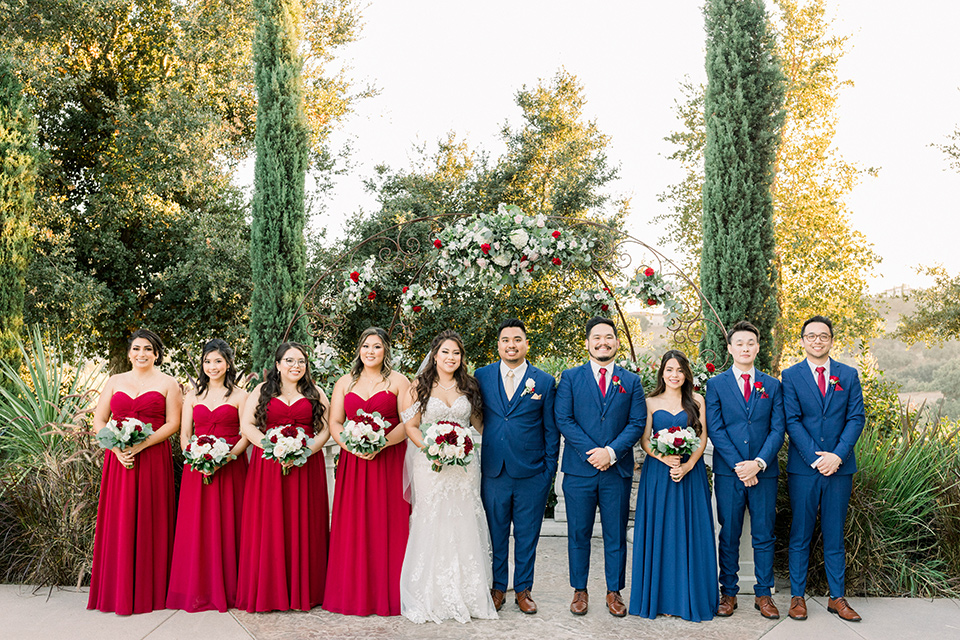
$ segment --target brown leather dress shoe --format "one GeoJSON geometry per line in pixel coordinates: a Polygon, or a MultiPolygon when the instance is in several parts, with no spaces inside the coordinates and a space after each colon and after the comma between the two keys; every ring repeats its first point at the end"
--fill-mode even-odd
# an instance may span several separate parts
{"type": "Polygon", "coordinates": [[[722,594],[720,600],[718,610],[716,615],[720,617],[728,617],[733,615],[735,609],[737,609],[737,597],[734,595],[730,595],[722,594]]]}
{"type": "Polygon", "coordinates": [[[495,607],[496,611],[500,611],[504,603],[505,599],[505,595],[503,591],[498,589],[491,589],[490,592],[493,603],[495,607]]]}
{"type": "Polygon", "coordinates": [[[587,613],[588,609],[588,595],[586,590],[575,590],[572,602],[570,606],[570,611],[575,615],[583,615],[587,613]]]}
{"type": "Polygon", "coordinates": [[[837,599],[829,598],[828,601],[827,608],[830,613],[836,614],[843,620],[851,622],[860,622],[861,618],[853,608],[851,608],[843,596],[837,599]]]}
{"type": "Polygon", "coordinates": [[[619,591],[608,591],[606,597],[607,608],[612,615],[618,617],[625,617],[627,612],[626,607],[619,591]]]}
{"type": "Polygon", "coordinates": [[[801,596],[792,596],[790,607],[788,614],[791,619],[798,620],[807,620],[807,609],[805,599],[801,596]]]}
{"type": "Polygon", "coordinates": [[[526,589],[516,594],[516,602],[522,613],[529,614],[533,614],[537,613],[537,606],[533,599],[532,600],[530,589],[526,589]]]}
{"type": "Polygon", "coordinates": [[[764,618],[771,619],[779,619],[780,615],[778,609],[770,596],[759,596],[755,598],[755,607],[761,614],[764,618]]]}

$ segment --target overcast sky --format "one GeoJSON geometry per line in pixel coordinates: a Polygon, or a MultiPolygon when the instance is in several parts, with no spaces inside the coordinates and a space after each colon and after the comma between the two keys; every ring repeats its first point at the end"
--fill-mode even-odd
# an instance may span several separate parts
{"type": "MultiPolygon", "coordinates": [[[[673,109],[683,76],[705,83],[702,2],[697,0],[649,1],[490,0],[480,3],[431,0],[373,0],[363,11],[365,27],[360,41],[343,50],[355,80],[376,84],[381,94],[363,102],[335,135],[335,145],[348,141],[353,147],[353,169],[340,179],[323,222],[336,230],[340,219],[359,209],[373,210],[377,203],[361,187],[377,163],[407,169],[417,142],[432,146],[450,130],[496,157],[504,148],[497,135],[504,121],[519,122],[515,91],[552,77],[561,66],[579,78],[587,99],[586,112],[611,139],[609,159],[621,165],[621,178],[611,189],[633,198],[629,232],[654,246],[663,232],[646,221],[665,210],[655,196],[680,177],[679,168],[665,157],[673,150],[662,138],[678,126],[673,109]]],[[[953,273],[960,272],[959,225],[960,174],[950,171],[944,154],[929,145],[943,142],[960,123],[960,73],[957,28],[960,23],[960,1],[918,0],[908,5],[890,0],[831,0],[828,5],[836,33],[851,35],[849,51],[841,63],[841,75],[856,82],[842,94],[837,145],[846,159],[881,169],[878,178],[867,177],[849,198],[854,228],[864,233],[884,260],[872,285],[874,292],[903,283],[925,285],[913,270],[916,265],[942,263],[953,273]]]]}

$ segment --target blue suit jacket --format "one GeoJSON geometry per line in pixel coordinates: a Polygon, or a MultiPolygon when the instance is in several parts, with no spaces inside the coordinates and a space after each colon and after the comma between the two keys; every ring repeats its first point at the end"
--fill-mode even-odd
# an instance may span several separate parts
{"type": "Polygon", "coordinates": [[[706,393],[706,415],[709,437],[714,446],[713,469],[715,473],[723,475],[734,475],[733,465],[740,461],[761,458],[767,463],[767,468],[759,473],[757,477],[777,477],[779,470],[777,455],[784,442],[785,426],[783,398],[781,382],[757,369],[755,381],[762,383],[763,391],[753,388],[749,403],[745,401],[742,389],[742,381],[737,378],[737,373],[731,368],[709,380],[706,393]]]}
{"type": "Polygon", "coordinates": [[[625,478],[633,475],[634,469],[633,447],[643,433],[646,422],[646,405],[640,377],[615,365],[611,375],[619,380],[619,385],[610,384],[606,397],[602,397],[589,362],[584,365],[565,370],[558,385],[555,405],[556,423],[566,442],[562,463],[562,471],[573,476],[593,476],[600,472],[587,461],[587,451],[599,447],[611,446],[618,458],[611,470],[625,478]]]}
{"type": "Polygon", "coordinates": [[[483,397],[484,413],[481,459],[481,472],[495,478],[505,469],[511,478],[527,478],[546,470],[550,478],[556,473],[560,439],[554,416],[555,382],[553,377],[528,363],[524,378],[518,385],[512,398],[508,402],[500,373],[500,360],[474,372],[483,397]],[[525,393],[527,380],[533,380],[534,392],[525,393]]]}
{"type": "Polygon", "coordinates": [[[821,395],[809,366],[805,360],[783,371],[782,380],[786,426],[789,439],[788,473],[810,475],[820,473],[810,466],[817,458],[816,451],[828,451],[838,455],[843,461],[836,474],[853,474],[856,470],[855,445],[865,425],[865,416],[862,392],[857,369],[830,359],[830,377],[837,376],[837,384],[828,384],[826,396],[821,395]]]}

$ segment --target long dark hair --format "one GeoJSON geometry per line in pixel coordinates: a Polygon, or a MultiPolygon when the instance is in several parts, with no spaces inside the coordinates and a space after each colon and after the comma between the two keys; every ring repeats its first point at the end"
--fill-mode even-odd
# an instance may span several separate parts
{"type": "Polygon", "coordinates": [[[655,389],[648,396],[653,397],[663,394],[666,388],[663,376],[664,369],[669,360],[674,359],[679,364],[684,377],[684,381],[681,387],[681,405],[688,417],[687,425],[693,429],[697,435],[701,435],[702,427],[699,417],[699,406],[694,397],[693,374],[688,360],[684,353],[678,350],[669,350],[662,357],[660,366],[658,371],[655,389]]]}
{"type": "Polygon", "coordinates": [[[236,380],[237,374],[234,362],[234,351],[226,342],[218,338],[214,338],[207,342],[203,347],[201,357],[201,364],[200,371],[197,382],[197,397],[202,396],[207,390],[210,380],[203,368],[203,361],[208,354],[215,352],[219,353],[223,357],[227,364],[228,368],[225,374],[224,381],[224,385],[226,389],[226,397],[229,397],[236,385],[236,380]]]}
{"type": "Polygon", "coordinates": [[[381,341],[384,349],[384,356],[381,367],[381,374],[384,381],[388,380],[393,370],[392,366],[391,351],[391,343],[386,331],[378,327],[369,327],[360,335],[350,373],[352,379],[348,391],[354,387],[358,380],[364,368],[360,355],[361,348],[367,338],[374,335],[378,337],[381,341]]]}
{"type": "Polygon", "coordinates": [[[255,414],[255,423],[261,431],[265,431],[267,406],[272,398],[280,396],[282,388],[279,371],[276,367],[289,349],[295,349],[300,351],[306,361],[304,374],[297,383],[297,389],[303,396],[310,400],[312,407],[312,424],[315,432],[321,423],[326,408],[321,399],[320,393],[313,380],[310,373],[310,363],[307,348],[297,342],[283,342],[275,352],[275,366],[267,371],[264,383],[261,389],[255,414]]]}
{"type": "Polygon", "coordinates": [[[462,338],[457,332],[447,329],[438,334],[432,341],[430,350],[429,361],[422,371],[416,377],[416,389],[417,399],[421,404],[421,410],[425,409],[425,405],[431,394],[433,386],[437,379],[436,357],[442,344],[449,340],[456,343],[461,353],[461,364],[453,374],[456,385],[460,392],[467,396],[472,408],[472,415],[477,416],[482,415],[482,400],[479,386],[475,378],[466,372],[466,357],[462,338]]]}

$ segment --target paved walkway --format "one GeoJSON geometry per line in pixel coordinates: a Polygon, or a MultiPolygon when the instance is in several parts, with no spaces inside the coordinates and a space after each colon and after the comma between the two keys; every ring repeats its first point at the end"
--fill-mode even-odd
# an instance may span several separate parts
{"type": "Polygon", "coordinates": [[[860,624],[845,623],[826,611],[826,598],[808,598],[809,620],[800,623],[786,618],[789,599],[786,593],[773,596],[784,617],[778,621],[766,621],[752,607],[752,598],[741,597],[739,610],[730,618],[695,624],[663,616],[653,621],[631,617],[616,620],[603,607],[602,558],[599,541],[595,541],[590,584],[591,610],[586,616],[576,617],[567,612],[572,591],[567,584],[566,538],[544,537],[540,541],[534,595],[540,610],[535,616],[524,616],[508,598],[499,620],[417,625],[402,618],[348,617],[316,609],[308,613],[249,614],[235,610],[225,614],[210,612],[195,614],[166,610],[126,617],[86,610],[86,592],[68,588],[38,591],[14,585],[0,585],[0,637],[5,640],[34,639],[104,640],[117,639],[287,640],[314,638],[326,640],[479,638],[519,640],[593,638],[736,640],[797,640],[817,637],[832,640],[960,640],[960,600],[850,598],[851,605],[865,618],[860,624]]]}

